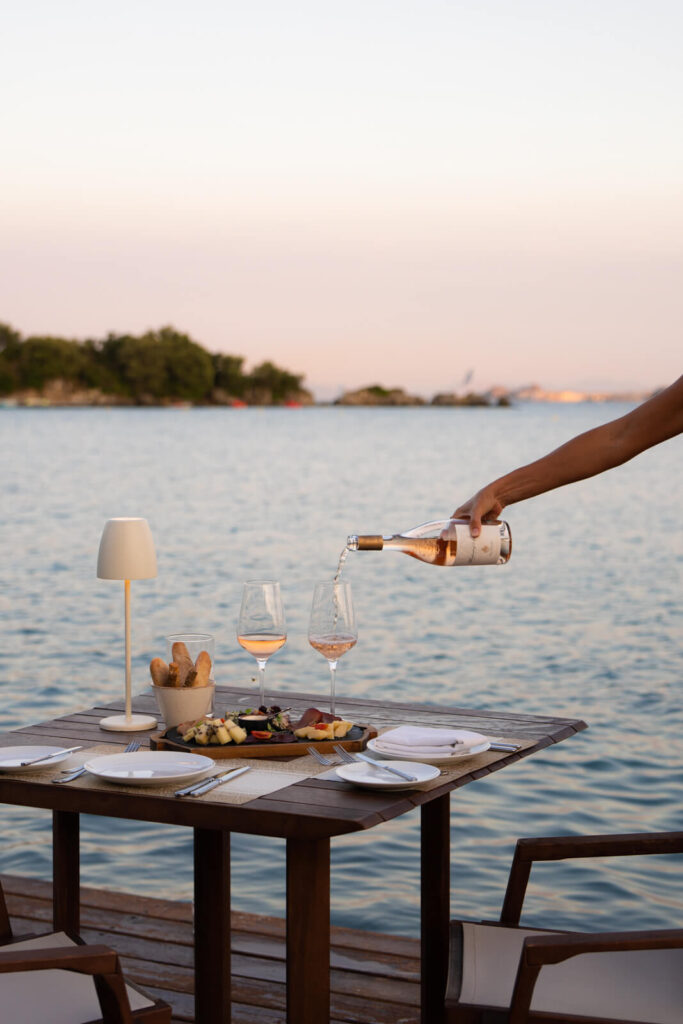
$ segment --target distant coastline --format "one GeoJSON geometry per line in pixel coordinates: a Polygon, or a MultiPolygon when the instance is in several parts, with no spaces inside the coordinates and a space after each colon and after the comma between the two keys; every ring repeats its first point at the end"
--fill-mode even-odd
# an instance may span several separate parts
{"type": "Polygon", "coordinates": [[[641,402],[651,391],[614,393],[570,390],[547,390],[534,383],[514,390],[498,386],[482,392],[438,392],[429,399],[398,388],[375,384],[344,392],[333,401],[319,402],[304,385],[304,377],[266,361],[247,372],[243,356],[209,352],[196,342],[169,326],[137,336],[109,334],[105,339],[80,341],[47,336],[23,337],[10,326],[0,323],[0,407],[156,406],[165,407],[220,406],[238,408],[249,406],[274,406],[295,407],[327,405],[389,407],[507,407],[524,402],[566,403],[624,401],[641,402]]]}
{"type": "Polygon", "coordinates": [[[509,407],[519,403],[570,403],[619,401],[626,402],[640,402],[651,395],[652,391],[610,393],[606,392],[568,390],[546,390],[536,384],[510,389],[498,386],[482,392],[469,391],[459,394],[455,392],[439,392],[429,400],[410,394],[399,388],[387,389],[378,385],[347,392],[330,404],[354,406],[426,406],[459,407],[509,407]]]}
{"type": "Polygon", "coordinates": [[[307,392],[278,402],[261,395],[254,401],[219,395],[205,401],[193,401],[177,399],[172,397],[155,399],[147,396],[137,400],[105,393],[97,389],[80,389],[57,377],[39,389],[28,389],[0,396],[0,408],[155,407],[167,408],[226,407],[238,409],[252,407],[285,407],[292,408],[342,406],[351,407],[403,407],[509,408],[519,404],[564,404],[622,402],[642,402],[653,392],[626,392],[618,393],[545,390],[536,385],[508,391],[499,387],[483,393],[471,392],[460,395],[453,393],[438,393],[431,400],[408,394],[402,389],[385,389],[378,385],[347,392],[332,401],[317,401],[307,392]]]}

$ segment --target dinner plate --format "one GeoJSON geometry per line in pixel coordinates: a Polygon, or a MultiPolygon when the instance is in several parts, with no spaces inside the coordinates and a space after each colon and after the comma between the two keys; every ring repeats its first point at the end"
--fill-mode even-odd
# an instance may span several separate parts
{"type": "MultiPolygon", "coordinates": [[[[410,756],[412,761],[426,765],[440,765],[449,764],[463,760],[488,750],[491,742],[487,740],[469,748],[462,752],[449,755],[432,756],[415,754],[410,756]]],[[[367,747],[376,757],[391,760],[405,760],[405,755],[393,753],[377,748],[377,738],[368,740],[367,747]]]]}
{"type": "Polygon", "coordinates": [[[215,762],[210,758],[201,755],[159,751],[139,751],[133,752],[95,757],[85,763],[85,768],[90,774],[108,781],[122,783],[127,785],[160,786],[170,782],[174,783],[186,781],[200,777],[215,766],[215,762]]]}
{"type": "Polygon", "coordinates": [[[17,772],[30,772],[48,768],[63,761],[70,756],[70,751],[58,746],[33,745],[31,746],[17,746],[0,748],[0,771],[17,772]],[[42,757],[53,753],[57,754],[48,760],[32,765],[21,766],[20,762],[42,757]]]}
{"type": "Polygon", "coordinates": [[[438,777],[440,773],[439,768],[421,763],[397,759],[397,764],[402,770],[416,777],[416,782],[407,782],[393,776],[387,772],[361,761],[357,761],[352,764],[339,765],[336,769],[336,774],[343,780],[365,788],[387,790],[400,790],[413,789],[438,777]]]}

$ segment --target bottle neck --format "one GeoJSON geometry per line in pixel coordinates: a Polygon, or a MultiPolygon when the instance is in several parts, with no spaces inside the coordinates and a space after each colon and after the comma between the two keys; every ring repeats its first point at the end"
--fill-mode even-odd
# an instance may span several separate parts
{"type": "Polygon", "coordinates": [[[352,535],[347,538],[347,548],[354,551],[371,550],[382,550],[386,540],[391,538],[385,538],[380,535],[352,535]]]}

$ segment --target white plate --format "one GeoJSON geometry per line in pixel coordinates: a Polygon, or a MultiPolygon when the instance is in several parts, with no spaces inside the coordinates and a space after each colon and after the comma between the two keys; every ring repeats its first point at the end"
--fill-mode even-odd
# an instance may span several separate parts
{"type": "Polygon", "coordinates": [[[416,777],[416,782],[407,782],[367,763],[360,761],[351,764],[338,766],[335,773],[343,780],[365,788],[388,790],[398,790],[413,789],[438,777],[440,773],[438,768],[428,765],[411,761],[397,760],[397,767],[406,772],[416,777]]]}
{"type": "MultiPolygon", "coordinates": [[[[462,752],[446,756],[442,755],[437,756],[419,755],[412,755],[412,761],[426,765],[443,765],[452,763],[463,760],[488,750],[490,746],[490,740],[486,741],[473,746],[462,752]]],[[[389,752],[376,748],[377,738],[368,740],[367,747],[371,752],[379,758],[383,758],[389,760],[401,760],[406,756],[389,752]]]]}
{"type": "Polygon", "coordinates": [[[70,752],[59,746],[34,746],[19,746],[0,748],[0,771],[17,772],[27,772],[36,771],[50,767],[61,762],[70,756],[70,752]],[[45,756],[60,751],[56,756],[33,765],[21,766],[20,762],[45,756]]]}
{"type": "Polygon", "coordinates": [[[177,753],[168,751],[139,751],[133,752],[95,757],[85,763],[86,770],[94,776],[110,781],[122,783],[127,785],[160,786],[170,782],[174,783],[186,781],[200,777],[215,766],[215,760],[201,755],[177,753]]]}

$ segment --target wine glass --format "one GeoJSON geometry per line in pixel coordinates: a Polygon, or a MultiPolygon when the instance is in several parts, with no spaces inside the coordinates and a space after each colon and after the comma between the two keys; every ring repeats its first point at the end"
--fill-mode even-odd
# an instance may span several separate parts
{"type": "Polygon", "coordinates": [[[356,644],[358,636],[352,599],[350,583],[343,581],[327,581],[316,584],[314,592],[310,618],[308,638],[311,646],[325,657],[329,663],[331,678],[331,688],[330,711],[335,714],[335,688],[336,670],[338,659],[356,644]]]}
{"type": "Polygon", "coordinates": [[[265,706],[264,684],[266,663],[269,657],[277,651],[286,643],[287,635],[279,582],[268,580],[263,581],[249,581],[244,584],[242,600],[237,629],[237,642],[257,660],[259,674],[259,684],[260,706],[265,706]]]}

